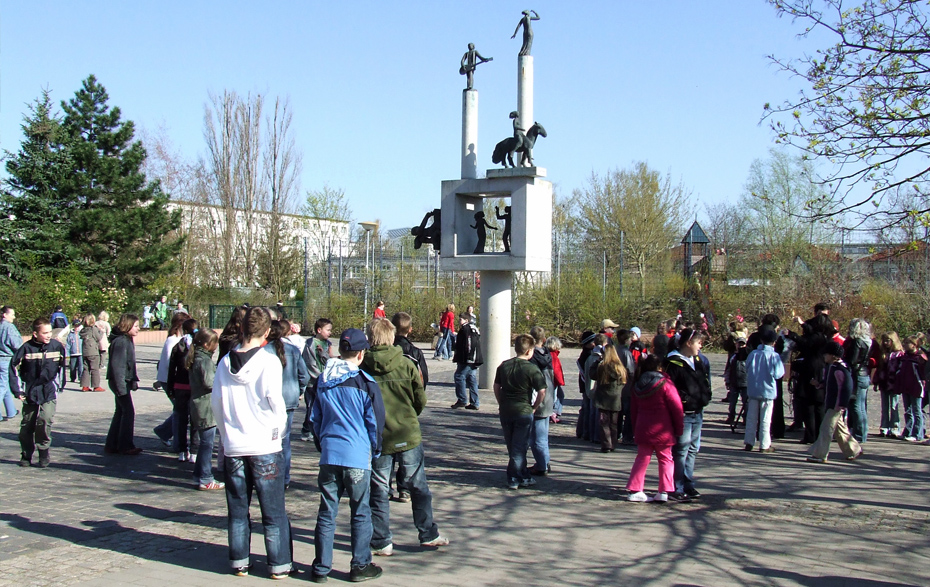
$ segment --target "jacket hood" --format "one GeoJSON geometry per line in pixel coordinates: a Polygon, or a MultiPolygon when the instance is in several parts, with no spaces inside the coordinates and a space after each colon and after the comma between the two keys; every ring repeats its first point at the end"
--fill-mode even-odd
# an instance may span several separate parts
{"type": "MultiPolygon", "coordinates": [[[[278,359],[272,347],[266,346],[258,349],[234,374],[230,368],[230,378],[234,381],[241,384],[251,385],[256,381],[263,371],[264,355],[266,353],[271,354],[277,362],[278,359]]],[[[227,360],[231,360],[227,355],[227,360]]]]}
{"type": "Polygon", "coordinates": [[[640,397],[646,397],[653,394],[658,386],[661,385],[665,377],[663,373],[654,371],[650,371],[643,374],[638,381],[634,384],[633,393],[640,397]]]}
{"type": "Polygon", "coordinates": [[[543,370],[552,368],[552,358],[550,352],[543,347],[535,347],[533,356],[531,361],[543,370]]]}
{"type": "Polygon", "coordinates": [[[320,376],[319,385],[330,387],[339,384],[347,379],[356,375],[359,371],[358,367],[340,358],[332,358],[328,360],[324,369],[320,376]]]}
{"type": "Polygon", "coordinates": [[[364,366],[371,376],[377,376],[382,375],[397,369],[403,364],[403,361],[409,361],[409,359],[405,358],[402,350],[399,346],[379,345],[370,348],[366,353],[364,361],[364,366]]]}
{"type": "Polygon", "coordinates": [[[667,358],[678,357],[684,360],[685,363],[693,369],[694,369],[694,363],[700,359],[697,356],[689,358],[682,355],[679,351],[675,350],[668,353],[667,358]]]}
{"type": "Polygon", "coordinates": [[[109,336],[109,342],[111,343],[117,338],[124,335],[124,334],[115,327],[112,327],[111,332],[109,336]]]}

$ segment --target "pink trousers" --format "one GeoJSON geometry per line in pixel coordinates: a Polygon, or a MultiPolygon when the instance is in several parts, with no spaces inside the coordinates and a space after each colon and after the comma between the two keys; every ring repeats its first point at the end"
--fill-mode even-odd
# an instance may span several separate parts
{"type": "Polygon", "coordinates": [[[672,456],[672,445],[658,446],[647,444],[638,444],[638,453],[634,461],[627,486],[627,490],[636,492],[644,490],[646,472],[651,460],[653,452],[657,454],[659,479],[658,492],[675,492],[675,487],[673,479],[674,467],[672,456]]]}

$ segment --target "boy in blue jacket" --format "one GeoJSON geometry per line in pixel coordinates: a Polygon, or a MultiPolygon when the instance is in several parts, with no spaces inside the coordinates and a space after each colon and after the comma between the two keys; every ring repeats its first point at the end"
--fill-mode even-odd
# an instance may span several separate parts
{"type": "Polygon", "coordinates": [[[758,426],[758,435],[760,442],[760,451],[766,453],[772,452],[770,431],[774,404],[777,394],[776,381],[784,376],[785,371],[781,356],[773,350],[778,334],[771,328],[765,328],[760,332],[761,344],[749,354],[745,362],[747,403],[746,426],[744,437],[745,451],[753,451],[758,426]]]}
{"type": "Polygon", "coordinates": [[[381,568],[373,564],[370,544],[373,533],[369,500],[372,459],[380,456],[385,414],[380,388],[373,378],[359,369],[369,344],[363,332],[357,329],[346,329],[339,338],[340,358],[330,359],[316,382],[310,418],[317,447],[321,454],[318,481],[321,497],[315,533],[315,557],[312,568],[311,582],[325,582],[332,568],[333,544],[338,503],[343,494],[348,494],[351,513],[351,543],[352,553],[350,581],[357,582],[375,578],[382,574],[381,568]]]}

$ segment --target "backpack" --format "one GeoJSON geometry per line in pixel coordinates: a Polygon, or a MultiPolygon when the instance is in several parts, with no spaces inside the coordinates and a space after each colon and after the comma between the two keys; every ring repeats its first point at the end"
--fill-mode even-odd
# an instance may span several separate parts
{"type": "Polygon", "coordinates": [[[67,319],[58,314],[52,321],[51,325],[53,329],[60,329],[68,327],[68,323],[67,319]]]}

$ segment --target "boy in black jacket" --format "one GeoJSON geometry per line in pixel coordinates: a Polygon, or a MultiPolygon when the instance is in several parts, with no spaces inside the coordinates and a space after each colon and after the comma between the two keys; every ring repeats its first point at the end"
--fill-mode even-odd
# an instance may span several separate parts
{"type": "Polygon", "coordinates": [[[10,363],[10,385],[13,395],[23,400],[22,419],[19,438],[22,450],[20,466],[30,466],[35,448],[39,451],[38,467],[45,468],[50,464],[49,451],[53,418],[55,413],[58,389],[58,374],[64,367],[66,354],[63,345],[57,340],[52,339],[52,328],[48,319],[38,318],[32,324],[33,338],[22,345],[13,356],[10,363]],[[24,385],[20,386],[20,379],[24,385]]]}
{"type": "Polygon", "coordinates": [[[471,316],[463,312],[459,317],[460,323],[460,329],[457,335],[453,360],[457,365],[454,377],[457,402],[451,406],[453,409],[464,408],[478,411],[480,403],[478,392],[478,369],[483,363],[483,356],[480,341],[480,334],[477,327],[470,322],[471,316]],[[466,387],[468,392],[466,397],[466,387]]]}
{"type": "Polygon", "coordinates": [[[851,435],[846,424],[845,415],[855,384],[848,368],[842,360],[843,348],[837,341],[830,341],[822,352],[825,365],[823,382],[811,382],[824,388],[826,412],[816,441],[811,448],[811,452],[807,460],[810,462],[823,463],[827,462],[831,442],[835,439],[846,459],[851,461],[863,454],[860,445],[851,435]]]}

